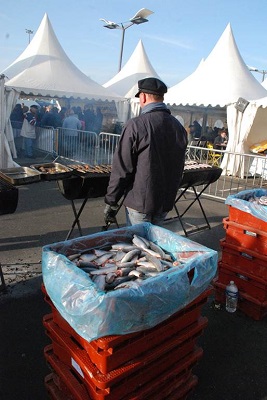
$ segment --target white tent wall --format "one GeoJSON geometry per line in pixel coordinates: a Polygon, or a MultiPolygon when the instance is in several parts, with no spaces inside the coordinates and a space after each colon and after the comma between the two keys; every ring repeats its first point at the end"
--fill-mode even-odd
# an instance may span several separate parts
{"type": "Polygon", "coordinates": [[[227,175],[237,176],[244,178],[246,171],[248,171],[250,166],[249,163],[252,163],[253,159],[248,160],[246,157],[246,164],[243,157],[234,155],[233,153],[240,154],[246,154],[250,153],[249,149],[254,144],[267,139],[267,97],[265,98],[250,102],[243,113],[236,108],[234,103],[227,107],[227,118],[229,134],[229,139],[226,151],[227,151],[223,159],[221,166],[223,169],[223,173],[227,175]]]}
{"type": "Polygon", "coordinates": [[[10,120],[10,116],[11,112],[15,105],[20,94],[13,89],[6,89],[4,85],[5,80],[5,76],[1,74],[0,79],[0,142],[0,168],[10,168],[18,166],[18,164],[14,162],[12,157],[16,158],[17,157],[12,128],[10,120]]]}

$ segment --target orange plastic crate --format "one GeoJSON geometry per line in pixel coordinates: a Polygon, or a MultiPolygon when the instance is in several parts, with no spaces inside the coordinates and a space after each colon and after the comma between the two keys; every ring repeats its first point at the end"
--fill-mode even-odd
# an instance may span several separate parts
{"type": "Polygon", "coordinates": [[[222,262],[231,266],[235,266],[239,270],[241,274],[249,274],[252,276],[261,278],[263,280],[267,281],[267,256],[260,254],[246,248],[232,244],[226,242],[225,239],[220,240],[220,245],[222,250],[221,259],[222,262]]]}
{"type": "MultiPolygon", "coordinates": [[[[248,316],[255,320],[262,320],[267,314],[267,301],[261,302],[245,293],[239,291],[238,305],[238,309],[248,316]]],[[[215,289],[215,301],[225,305],[225,293],[226,285],[222,283],[218,282],[217,278],[213,280],[213,284],[215,289]]]]}
{"type": "Polygon", "coordinates": [[[60,329],[52,320],[44,322],[47,329],[48,333],[52,340],[53,348],[55,354],[61,361],[72,369],[83,381],[87,387],[90,395],[94,399],[102,400],[107,399],[115,399],[122,395],[129,393],[137,386],[154,379],[165,372],[172,366],[178,365],[186,355],[192,353],[195,347],[197,339],[207,324],[207,318],[200,317],[198,324],[194,325],[190,330],[186,329],[183,335],[179,335],[171,340],[167,341],[161,346],[145,353],[143,355],[132,360],[123,366],[104,375],[92,364],[90,359],[85,351],[72,341],[69,335],[60,329]]]}
{"type": "Polygon", "coordinates": [[[219,261],[218,266],[218,282],[222,283],[226,285],[232,280],[234,281],[237,286],[239,290],[260,301],[263,302],[267,300],[267,281],[265,281],[256,276],[256,277],[247,273],[242,272],[241,273],[239,269],[229,265],[219,261]]]}
{"type": "Polygon", "coordinates": [[[212,287],[210,286],[205,291],[186,307],[175,314],[165,321],[153,328],[131,334],[123,335],[115,335],[103,337],[93,341],[89,342],[84,339],[78,334],[74,330],[60,314],[54,306],[45,291],[44,286],[42,289],[45,294],[45,299],[51,306],[54,322],[62,329],[71,335],[74,340],[78,342],[83,349],[87,352],[91,360],[103,374],[105,374],[115,369],[147,351],[163,343],[170,337],[177,334],[191,324],[196,323],[201,314],[201,310],[203,306],[212,292],[212,287]]]}
{"type": "Polygon", "coordinates": [[[244,211],[238,209],[230,205],[228,205],[229,216],[229,220],[244,225],[258,229],[265,232],[267,231],[267,222],[263,221],[263,220],[256,217],[251,214],[244,211]]]}
{"type": "Polygon", "coordinates": [[[226,243],[229,243],[249,249],[255,252],[258,252],[262,254],[267,255],[267,231],[262,231],[256,228],[251,227],[245,224],[241,224],[231,221],[228,217],[223,219],[224,228],[226,231],[226,235],[225,239],[226,243]]]}
{"type": "MultiPolygon", "coordinates": [[[[158,379],[150,381],[145,385],[136,384],[133,392],[123,395],[122,391],[116,394],[116,400],[162,400],[162,392],[169,393],[176,392],[176,396],[179,389],[180,393],[189,393],[197,383],[197,378],[192,376],[191,370],[202,357],[204,351],[200,348],[196,348],[194,352],[183,359],[183,362],[169,369],[165,376],[160,373],[158,379]],[[193,378],[194,384],[192,386],[192,378],[193,378]]],[[[81,389],[80,397],[74,397],[79,400],[91,400],[95,399],[89,395],[84,393],[84,385],[81,381],[80,377],[73,373],[72,369],[57,358],[53,351],[52,345],[45,346],[44,353],[45,357],[48,363],[53,369],[58,376],[58,377],[68,388],[71,394],[74,386],[76,390],[80,385],[81,389]]],[[[179,399],[184,397],[167,397],[170,399],[175,398],[179,399]]],[[[77,396],[77,389],[75,395],[77,396]]]]}

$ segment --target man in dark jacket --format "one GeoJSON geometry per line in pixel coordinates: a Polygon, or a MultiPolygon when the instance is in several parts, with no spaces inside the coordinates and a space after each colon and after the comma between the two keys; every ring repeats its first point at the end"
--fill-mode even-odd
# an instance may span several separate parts
{"type": "Polygon", "coordinates": [[[163,82],[155,78],[146,78],[138,81],[138,91],[136,95],[139,99],[142,111],[140,116],[129,120],[125,125],[114,155],[112,170],[105,200],[106,205],[104,213],[106,223],[115,221],[119,200],[124,197],[123,202],[126,208],[127,224],[131,225],[147,221],[157,225],[161,225],[167,214],[173,207],[183,172],[187,142],[187,132],[176,118],[172,115],[163,102],[167,87],[163,82]]]}

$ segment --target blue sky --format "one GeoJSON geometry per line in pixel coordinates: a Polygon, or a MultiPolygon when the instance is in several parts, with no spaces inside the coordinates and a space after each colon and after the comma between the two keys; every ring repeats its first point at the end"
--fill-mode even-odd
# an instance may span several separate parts
{"type": "MultiPolygon", "coordinates": [[[[61,45],[68,56],[79,69],[98,83],[103,84],[113,77],[118,70],[122,31],[105,29],[99,19],[104,18],[118,23],[128,21],[140,8],[147,8],[155,12],[148,18],[150,22],[137,26],[133,26],[126,30],[122,66],[128,60],[141,38],[152,66],[169,87],[184,79],[195,70],[202,58],[206,58],[212,50],[230,21],[239,51],[246,64],[262,70],[267,70],[267,31],[266,26],[267,0],[256,0],[252,1],[244,0],[188,0],[184,1],[174,0],[131,0],[80,0],[76,2],[65,0],[47,0],[39,1],[33,0],[28,4],[22,1],[14,0],[5,1],[0,0],[1,9],[0,14],[0,71],[9,66],[24,50],[28,44],[28,36],[25,29],[30,29],[36,32],[46,12],[61,45]]],[[[262,74],[254,73],[255,77],[261,82],[262,74]]]]}

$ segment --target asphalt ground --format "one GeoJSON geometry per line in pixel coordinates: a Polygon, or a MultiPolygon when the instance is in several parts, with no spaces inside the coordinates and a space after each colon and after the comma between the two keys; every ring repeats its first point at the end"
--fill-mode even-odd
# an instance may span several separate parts
{"type": "MultiPolygon", "coordinates": [[[[0,400],[43,400],[48,399],[44,384],[44,378],[51,372],[44,359],[44,348],[51,340],[46,336],[42,322],[43,316],[51,312],[48,304],[44,301],[41,289],[42,278],[41,273],[41,264],[42,246],[60,241],[65,240],[74,219],[74,215],[69,201],[64,198],[58,189],[56,181],[51,181],[19,186],[19,199],[16,211],[12,214],[1,214],[1,228],[0,236],[1,262],[8,291],[0,291],[0,400]]],[[[198,342],[203,349],[203,357],[193,371],[199,380],[194,392],[190,396],[188,400],[267,400],[267,382],[266,378],[267,364],[267,319],[255,321],[238,310],[233,314],[227,313],[223,307],[219,309],[214,307],[212,295],[202,310],[202,315],[208,317],[208,324],[198,342]]],[[[220,256],[220,241],[225,235],[222,220],[229,213],[224,203],[203,198],[202,202],[212,229],[204,229],[189,236],[190,239],[218,251],[220,256]]],[[[80,219],[82,234],[86,235],[101,231],[103,224],[103,198],[88,199],[80,219]]],[[[185,217],[186,227],[203,226],[204,221],[198,205],[194,204],[185,217]]],[[[182,235],[183,231],[179,222],[175,219],[166,223],[165,228],[182,235]]],[[[122,209],[117,217],[120,227],[125,224],[124,213],[122,209]]],[[[186,199],[182,199],[179,205],[181,211],[190,199],[188,194],[186,199]]],[[[81,236],[76,226],[71,237],[81,236]]],[[[78,209],[83,200],[78,200],[74,202],[78,209]]],[[[173,210],[169,216],[176,216],[173,210]]]]}

